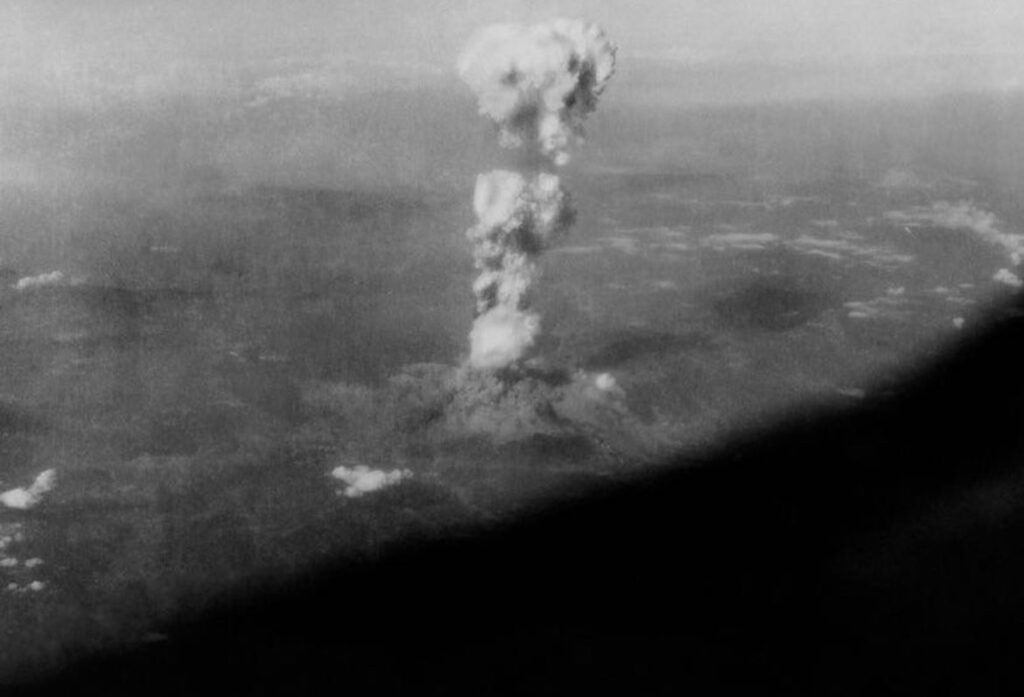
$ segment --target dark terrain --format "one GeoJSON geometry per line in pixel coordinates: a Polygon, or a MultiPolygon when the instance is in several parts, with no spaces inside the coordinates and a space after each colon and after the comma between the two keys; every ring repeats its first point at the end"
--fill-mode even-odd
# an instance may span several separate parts
{"type": "Polygon", "coordinates": [[[37,688],[49,692],[94,691],[105,694],[293,694],[328,691],[383,694],[566,694],[604,689],[633,694],[722,694],[751,689],[810,695],[1013,694],[1020,690],[1022,547],[1021,468],[1024,445],[1019,406],[1024,387],[1018,359],[1024,350],[1024,305],[1018,300],[993,312],[989,328],[925,368],[909,372],[890,394],[851,408],[800,413],[767,430],[756,429],[684,467],[673,466],[590,492],[576,502],[541,508],[514,524],[453,530],[442,540],[406,540],[366,559],[312,567],[295,581],[234,594],[213,609],[163,626],[160,640],[126,653],[92,658],[37,688]]]}

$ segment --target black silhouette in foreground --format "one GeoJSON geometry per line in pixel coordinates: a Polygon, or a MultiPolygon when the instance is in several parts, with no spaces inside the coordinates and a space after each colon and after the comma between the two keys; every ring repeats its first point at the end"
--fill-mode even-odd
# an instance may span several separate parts
{"type": "Polygon", "coordinates": [[[1018,694],[1024,686],[1024,494],[1024,302],[996,311],[986,330],[881,396],[856,408],[799,415],[767,432],[750,435],[702,459],[535,513],[501,529],[461,531],[442,541],[413,541],[372,561],[327,567],[285,587],[267,589],[166,629],[167,639],[124,654],[97,657],[25,690],[69,694],[413,694],[465,695],[708,694],[781,688],[788,695],[1018,694]]]}

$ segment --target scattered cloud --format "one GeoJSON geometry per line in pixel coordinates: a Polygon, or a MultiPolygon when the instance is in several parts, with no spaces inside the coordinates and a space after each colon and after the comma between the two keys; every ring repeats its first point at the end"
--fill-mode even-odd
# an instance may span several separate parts
{"type": "Polygon", "coordinates": [[[40,592],[46,588],[46,582],[36,580],[22,585],[13,582],[6,585],[6,591],[13,593],[40,592]]]}
{"type": "Polygon", "coordinates": [[[743,232],[726,232],[724,233],[715,233],[704,237],[701,241],[702,246],[709,247],[717,251],[734,250],[762,250],[779,241],[779,237],[771,233],[743,232]]]}
{"type": "Polygon", "coordinates": [[[412,472],[408,470],[397,470],[387,471],[376,469],[372,469],[364,465],[358,465],[354,467],[339,466],[332,471],[331,475],[345,483],[346,487],[343,492],[346,497],[355,498],[384,489],[412,476],[412,472]]]}
{"type": "Polygon", "coordinates": [[[44,287],[58,286],[65,282],[65,274],[59,270],[54,272],[46,273],[35,276],[21,278],[13,286],[15,290],[21,291],[44,287]]]}
{"type": "Polygon", "coordinates": [[[906,299],[900,294],[895,295],[887,293],[886,295],[865,301],[851,301],[843,304],[848,309],[847,316],[852,319],[889,320],[907,318],[908,312],[902,309],[907,303],[906,299]]]}
{"type": "Polygon", "coordinates": [[[21,523],[0,523],[0,552],[6,550],[11,544],[23,541],[24,537],[21,523]]]}
{"type": "Polygon", "coordinates": [[[877,267],[888,268],[910,263],[916,259],[913,255],[902,253],[887,245],[878,245],[857,241],[854,237],[849,235],[833,238],[818,237],[810,235],[801,235],[795,239],[787,242],[786,247],[804,254],[839,260],[850,257],[855,261],[877,267]]]}
{"type": "Polygon", "coordinates": [[[1020,288],[1024,283],[1017,275],[1008,269],[1002,268],[993,276],[993,280],[997,282],[1002,283],[1015,288],[1020,288]]]}
{"type": "Polygon", "coordinates": [[[992,213],[976,207],[968,202],[951,203],[946,201],[940,201],[928,206],[921,206],[899,211],[891,211],[884,214],[884,219],[893,224],[912,229],[927,226],[932,226],[950,229],[962,229],[970,231],[986,242],[1002,249],[1010,261],[1015,265],[1020,264],[1024,256],[1024,235],[1007,232],[1000,229],[1004,224],[992,213]]]}

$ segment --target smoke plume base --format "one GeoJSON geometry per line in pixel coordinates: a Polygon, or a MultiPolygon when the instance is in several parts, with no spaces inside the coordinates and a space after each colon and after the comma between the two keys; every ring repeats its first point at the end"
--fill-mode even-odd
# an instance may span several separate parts
{"type": "Polygon", "coordinates": [[[531,306],[542,253],[572,226],[576,214],[558,176],[547,170],[567,163],[569,146],[582,137],[584,119],[593,112],[614,71],[616,48],[599,27],[585,22],[565,19],[535,26],[495,25],[478,31],[458,60],[458,73],[478,96],[480,111],[497,125],[502,145],[523,148],[531,165],[520,171],[497,169],[478,175],[472,202],[477,222],[467,231],[478,275],[474,283],[475,311],[468,362],[460,367],[428,364],[409,366],[375,394],[359,394],[360,407],[342,404],[335,407],[353,421],[366,421],[378,444],[404,440],[416,446],[480,438],[499,445],[543,436],[584,440],[598,450],[645,456],[653,443],[665,442],[654,434],[658,428],[638,421],[627,408],[624,393],[612,375],[546,369],[528,356],[540,333],[541,319],[531,306]]]}
{"type": "Polygon", "coordinates": [[[586,462],[588,468],[610,465],[635,464],[671,452],[679,445],[680,424],[657,418],[638,419],[627,403],[626,394],[612,374],[551,368],[532,360],[498,369],[479,369],[428,363],[407,366],[378,389],[326,384],[310,385],[305,398],[307,405],[322,412],[347,432],[345,451],[355,460],[366,461],[369,453],[378,468],[410,467],[415,470],[416,453],[429,453],[430,459],[447,454],[457,458],[463,444],[475,443],[485,448],[524,447],[541,439],[549,443],[585,443],[590,453],[586,462]]]}

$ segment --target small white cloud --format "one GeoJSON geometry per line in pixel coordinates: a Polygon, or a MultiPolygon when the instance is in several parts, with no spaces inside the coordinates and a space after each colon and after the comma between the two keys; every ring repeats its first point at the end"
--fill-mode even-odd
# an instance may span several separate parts
{"type": "Polygon", "coordinates": [[[408,470],[396,470],[388,471],[372,469],[364,465],[359,465],[351,468],[340,465],[331,472],[333,477],[342,481],[347,485],[343,493],[346,497],[356,498],[368,493],[374,492],[395,484],[412,476],[412,472],[408,470]]]}
{"type": "Polygon", "coordinates": [[[959,330],[963,328],[965,322],[964,318],[960,317],[955,317],[952,321],[954,327],[959,330]]]}
{"type": "Polygon", "coordinates": [[[977,303],[973,298],[964,297],[960,295],[948,295],[944,298],[947,303],[959,305],[972,305],[977,303]]]}
{"type": "Polygon", "coordinates": [[[1012,287],[1017,288],[1021,287],[1024,283],[1017,275],[1008,269],[1003,268],[996,272],[993,278],[994,281],[1003,283],[1012,287]]]}
{"type": "Polygon", "coordinates": [[[21,528],[21,523],[11,522],[13,523],[0,523],[0,551],[2,551],[13,542],[21,542],[24,538],[21,528]]]}
{"type": "Polygon", "coordinates": [[[907,305],[907,300],[900,294],[889,293],[866,301],[850,301],[843,304],[848,311],[847,316],[853,319],[903,319],[906,315],[906,311],[901,309],[907,305]]]}
{"type": "Polygon", "coordinates": [[[818,249],[809,249],[807,250],[800,250],[804,253],[810,256],[817,256],[826,258],[837,261],[842,260],[843,256],[839,253],[818,249]]]}
{"type": "Polygon", "coordinates": [[[52,490],[56,484],[56,470],[50,469],[41,473],[29,488],[16,488],[0,493],[0,504],[10,508],[23,510],[31,508],[38,504],[42,499],[43,495],[52,490]]]}
{"type": "Polygon", "coordinates": [[[788,248],[799,253],[839,260],[848,257],[871,266],[889,268],[914,261],[914,256],[899,253],[890,247],[873,245],[859,241],[855,234],[841,233],[839,239],[831,237],[825,238],[805,234],[785,243],[788,248]]]}
{"type": "Polygon", "coordinates": [[[22,291],[35,288],[54,286],[62,284],[65,280],[65,275],[60,271],[53,271],[55,272],[46,273],[30,277],[20,278],[14,286],[15,290],[22,291]]]}
{"type": "Polygon", "coordinates": [[[744,250],[763,250],[770,244],[778,241],[778,236],[771,233],[737,232],[727,232],[708,235],[701,241],[702,245],[708,246],[717,251],[722,251],[727,249],[744,250]]]}

